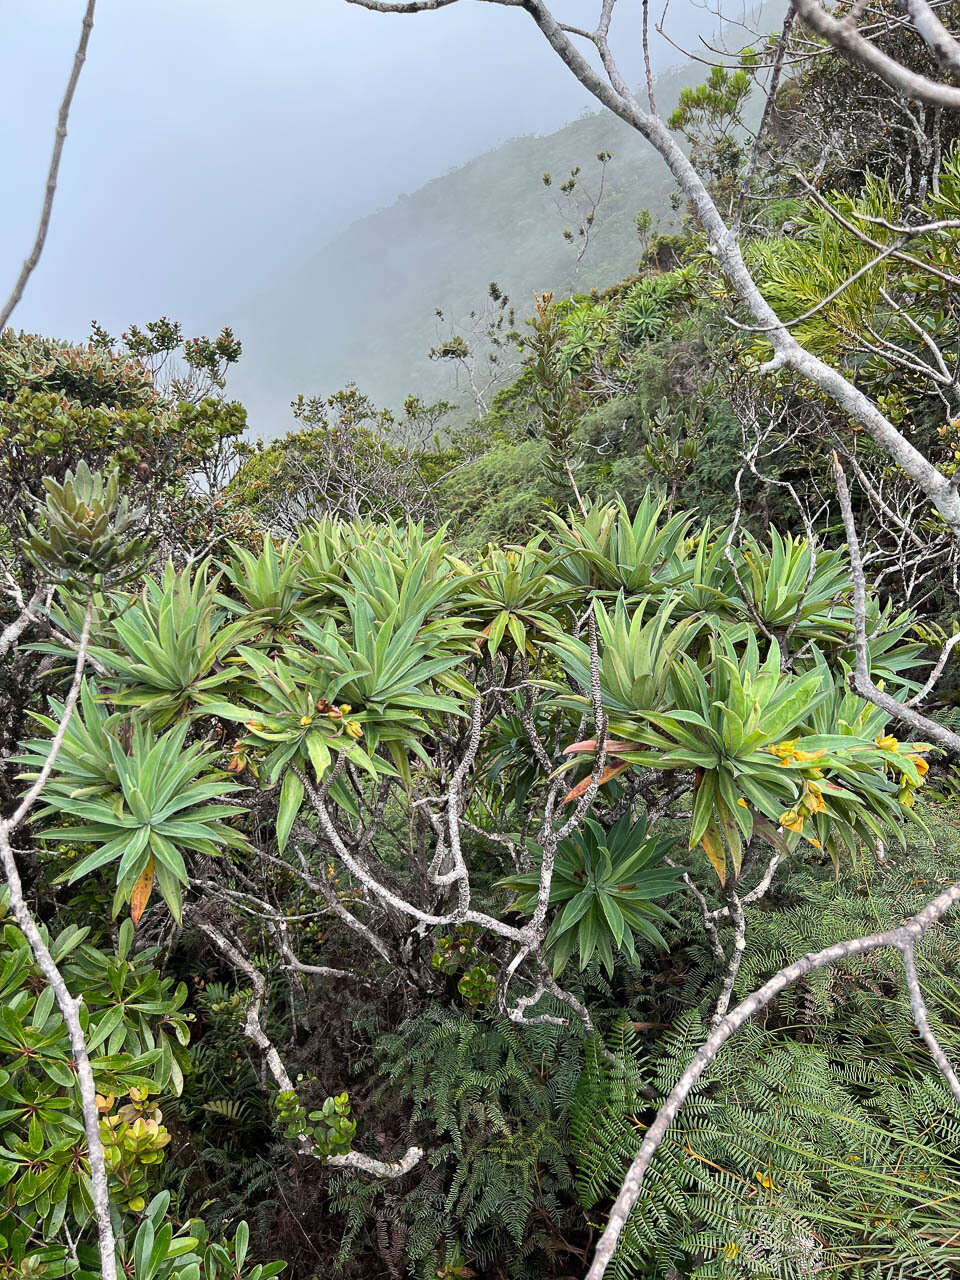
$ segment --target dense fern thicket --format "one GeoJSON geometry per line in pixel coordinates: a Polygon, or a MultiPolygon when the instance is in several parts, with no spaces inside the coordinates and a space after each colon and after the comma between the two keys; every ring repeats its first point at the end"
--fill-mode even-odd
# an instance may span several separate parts
{"type": "MultiPolygon", "coordinates": [[[[765,1276],[948,1276],[956,1273],[960,1114],[943,1081],[932,1071],[903,994],[899,957],[879,953],[796,985],[718,1061],[680,1117],[657,1161],[618,1258],[616,1275],[765,1276]]],[[[650,1022],[627,1021],[606,1039],[615,1061],[591,1046],[570,1115],[581,1202],[590,1218],[617,1187],[658,1098],[668,1091],[706,1032],[694,1007],[701,984],[712,980],[708,956],[696,959],[697,944],[663,1017],[667,1025],[653,1043],[641,1028],[650,1022]]],[[[792,958],[844,936],[854,936],[888,925],[917,909],[957,866],[957,828],[940,821],[935,842],[912,845],[908,856],[879,865],[869,859],[835,879],[801,870],[788,877],[754,921],[737,989],[744,995],[792,958]]],[[[936,1011],[936,1033],[956,1054],[958,1043],[956,955],[957,929],[955,924],[930,938],[925,947],[924,997],[936,1011]]],[[[697,936],[691,914],[688,939],[697,936]]]]}

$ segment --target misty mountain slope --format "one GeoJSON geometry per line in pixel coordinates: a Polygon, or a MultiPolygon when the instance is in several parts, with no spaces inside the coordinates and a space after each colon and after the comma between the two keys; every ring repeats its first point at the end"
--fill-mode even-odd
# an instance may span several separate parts
{"type": "MultiPolygon", "coordinates": [[[[633,219],[642,208],[651,212],[656,230],[669,231],[678,217],[669,206],[674,183],[663,161],[636,132],[607,112],[585,115],[550,135],[519,137],[430,182],[381,211],[356,222],[284,278],[225,317],[244,341],[245,355],[230,383],[230,393],[247,403],[252,435],[275,436],[294,425],[287,404],[297,394],[328,394],[352,379],[379,403],[395,406],[411,391],[429,398],[457,398],[451,368],[426,356],[441,335],[434,311],[438,307],[457,322],[485,301],[490,281],[497,281],[516,306],[518,323],[532,311],[533,292],[548,289],[561,293],[607,286],[635,269],[641,249],[633,219]],[[577,164],[584,184],[594,190],[601,170],[595,155],[602,150],[614,153],[607,167],[606,192],[586,256],[577,271],[577,245],[563,240],[563,226],[577,227],[576,214],[557,189],[577,164]],[[547,170],[554,180],[549,191],[541,180],[547,170]]],[[[704,68],[693,64],[657,78],[658,105],[665,114],[673,109],[681,89],[701,82],[704,68]]]]}

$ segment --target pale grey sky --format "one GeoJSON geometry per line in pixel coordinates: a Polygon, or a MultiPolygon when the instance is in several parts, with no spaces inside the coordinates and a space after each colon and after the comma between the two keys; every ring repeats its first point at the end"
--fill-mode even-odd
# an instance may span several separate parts
{"type": "MultiPolygon", "coordinates": [[[[115,331],[166,312],[194,328],[209,327],[231,299],[248,297],[275,271],[308,255],[344,224],[513,135],[552,130],[594,103],[547,46],[524,11],[465,1],[436,13],[410,17],[378,16],[338,0],[100,0],[87,62],[76,97],[47,250],[12,323],[66,337],[84,337],[94,317],[115,331]]],[[[33,234],[57,108],[79,29],[84,0],[0,0],[0,152],[5,176],[0,214],[0,290],[14,277],[33,234]]],[[[619,42],[625,74],[640,78],[639,0],[621,0],[619,42]]],[[[684,41],[715,26],[715,19],[692,0],[677,0],[670,28],[684,41]]],[[[592,17],[596,0],[567,0],[562,12],[583,23],[592,17]]],[[[655,58],[664,67],[680,57],[661,41],[655,58]]]]}

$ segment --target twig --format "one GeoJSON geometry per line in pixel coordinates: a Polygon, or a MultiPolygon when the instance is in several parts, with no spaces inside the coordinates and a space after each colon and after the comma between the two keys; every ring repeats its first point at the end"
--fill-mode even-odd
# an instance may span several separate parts
{"type": "Polygon", "coordinates": [[[691,1061],[657,1113],[625,1177],[596,1250],[586,1280],[601,1280],[611,1260],[630,1212],[639,1196],[645,1175],[670,1125],[703,1074],[716,1058],[720,1050],[735,1032],[786,988],[804,976],[849,958],[887,947],[896,948],[903,952],[960,900],[960,884],[954,884],[926,905],[921,912],[898,927],[875,934],[836,943],[822,950],[809,953],[781,969],[761,987],[748,996],[720,1021],[691,1061]]]}
{"type": "Polygon", "coordinates": [[[728,1010],[736,979],[739,973],[746,944],[746,923],[741,901],[732,885],[727,891],[727,907],[734,929],[734,935],[726,972],[721,989],[710,1023],[711,1029],[717,1026],[728,1010]]]}
{"type": "Polygon", "coordinates": [[[92,29],[96,0],[88,0],[70,77],[59,110],[54,144],[48,171],[45,193],[39,224],[31,251],[24,262],[16,282],[0,314],[0,333],[5,328],[13,311],[21,299],[26,285],[42,254],[50,223],[52,208],[57,186],[59,169],[63,148],[67,133],[67,125],[72,102],[86,54],[90,33],[92,29]]]}
{"type": "Polygon", "coordinates": [[[852,675],[852,684],[858,694],[894,717],[953,753],[960,753],[960,736],[934,721],[920,714],[907,704],[899,702],[876,685],[870,673],[868,640],[866,629],[866,583],[859,543],[847,482],[836,452],[831,457],[850,558],[854,597],[855,669],[852,675]]]}
{"type": "MultiPolygon", "coordinates": [[[[195,924],[237,968],[243,972],[251,983],[252,992],[245,1019],[244,1033],[263,1053],[268,1070],[281,1092],[297,1093],[277,1049],[264,1031],[260,1019],[260,1012],[266,996],[266,983],[262,973],[214,926],[193,911],[192,916],[195,924]]],[[[325,1163],[334,1168],[353,1168],[385,1179],[398,1177],[410,1171],[423,1157],[423,1149],[412,1145],[398,1161],[388,1162],[356,1152],[322,1157],[325,1163]]],[[[307,1134],[299,1134],[298,1145],[302,1155],[315,1155],[314,1149],[307,1134]]]]}
{"type": "Polygon", "coordinates": [[[793,0],[801,17],[810,27],[851,60],[864,66],[882,79],[899,93],[911,98],[955,109],[960,108],[960,89],[934,81],[905,67],[864,38],[854,23],[834,17],[823,9],[817,0],[793,0]]]}

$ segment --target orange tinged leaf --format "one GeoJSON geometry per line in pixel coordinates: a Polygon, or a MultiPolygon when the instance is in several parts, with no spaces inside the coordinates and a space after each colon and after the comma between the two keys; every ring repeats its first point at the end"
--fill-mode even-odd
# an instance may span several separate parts
{"type": "MultiPolygon", "coordinates": [[[[619,761],[606,765],[601,773],[598,785],[600,786],[631,767],[628,762],[619,761]]],[[[586,792],[590,785],[592,775],[585,778],[565,795],[562,804],[566,804],[580,798],[586,792]]]]}
{"type": "MultiPolygon", "coordinates": [[[[597,746],[597,739],[587,739],[570,745],[564,749],[563,754],[585,753],[596,752],[597,746]]],[[[604,746],[608,755],[614,755],[619,752],[636,749],[638,743],[624,741],[606,740],[604,746]]]]}
{"type": "Polygon", "coordinates": [[[154,864],[153,855],[151,854],[143,871],[133,887],[130,902],[130,912],[132,923],[136,927],[150,898],[152,892],[154,872],[154,864]]]}
{"type": "Polygon", "coordinates": [[[725,849],[720,834],[713,825],[708,825],[701,839],[701,844],[705,851],[718,876],[721,885],[725,885],[726,859],[725,849]]]}

